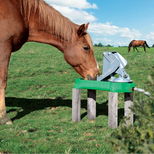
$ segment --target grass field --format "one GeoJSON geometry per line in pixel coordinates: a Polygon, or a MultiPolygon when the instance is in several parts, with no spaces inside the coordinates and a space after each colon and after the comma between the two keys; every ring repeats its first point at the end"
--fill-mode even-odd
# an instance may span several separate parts
{"type": "MultiPolygon", "coordinates": [[[[96,120],[92,122],[87,120],[86,113],[86,91],[83,91],[82,96],[83,99],[81,113],[82,120],[78,123],[73,123],[71,120],[71,92],[75,78],[81,77],[63,60],[63,55],[56,49],[47,45],[35,43],[28,43],[19,51],[13,54],[10,62],[8,84],[6,95],[7,95],[6,102],[8,115],[13,121],[14,125],[4,125],[0,126],[0,152],[17,153],[93,153],[100,153],[104,154],[109,153],[115,153],[109,141],[111,133],[115,130],[107,128],[107,92],[97,91],[97,116],[96,120]]],[[[126,47],[115,47],[106,48],[108,47],[98,48],[95,48],[95,56],[100,65],[102,65],[102,53],[105,51],[116,51],[123,55],[127,59],[128,63],[126,70],[129,75],[139,88],[143,88],[153,94],[153,89],[149,86],[151,82],[154,82],[154,48],[148,49],[146,54],[141,47],[139,52],[131,52],[128,54],[126,47]]],[[[123,108],[123,96],[121,93],[119,100],[120,112],[119,114],[122,118],[123,108]]],[[[141,99],[151,99],[141,94],[135,92],[134,100],[141,99]]]]}

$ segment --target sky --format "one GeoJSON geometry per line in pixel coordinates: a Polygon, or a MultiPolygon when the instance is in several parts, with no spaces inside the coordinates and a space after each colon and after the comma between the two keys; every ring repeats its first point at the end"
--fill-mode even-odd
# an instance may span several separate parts
{"type": "Polygon", "coordinates": [[[154,0],[45,0],[48,4],[52,6],[75,23],[80,24],[86,23],[90,23],[88,30],[92,38],[94,44],[98,43],[102,43],[104,45],[108,45],[108,44],[116,46],[127,46],[131,40],[136,39],[142,40],[146,40],[149,45],[154,45],[154,0]]]}

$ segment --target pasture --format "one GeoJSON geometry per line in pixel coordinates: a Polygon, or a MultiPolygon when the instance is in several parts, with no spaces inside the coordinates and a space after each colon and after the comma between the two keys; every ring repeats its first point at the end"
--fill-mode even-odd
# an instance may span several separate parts
{"type": "MultiPolygon", "coordinates": [[[[65,61],[62,54],[57,49],[47,45],[35,43],[28,43],[23,46],[21,50],[12,54],[9,70],[7,91],[6,92],[6,102],[8,115],[13,121],[13,125],[0,125],[0,152],[17,153],[94,153],[113,153],[114,151],[109,141],[111,134],[114,130],[107,127],[107,92],[97,91],[97,117],[95,121],[88,121],[86,115],[86,91],[83,91],[82,96],[81,122],[77,123],[73,123],[71,120],[71,99],[73,83],[76,78],[80,77],[65,61]]],[[[128,66],[126,67],[126,71],[130,76],[132,80],[136,83],[137,87],[145,89],[153,94],[153,90],[151,86],[154,84],[154,48],[147,49],[147,53],[144,52],[142,48],[138,48],[140,52],[132,52],[128,53],[126,47],[97,47],[95,50],[95,56],[101,67],[102,63],[102,51],[116,51],[123,55],[128,61],[128,66]]],[[[120,93],[119,104],[119,109],[120,123],[122,119],[123,107],[123,95],[120,93]]],[[[136,92],[134,97],[135,101],[142,99],[152,99],[136,92]]]]}

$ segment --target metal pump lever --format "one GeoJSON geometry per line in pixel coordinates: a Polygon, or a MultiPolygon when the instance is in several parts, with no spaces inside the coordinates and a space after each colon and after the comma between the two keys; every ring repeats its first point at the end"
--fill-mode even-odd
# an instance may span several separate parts
{"type": "Polygon", "coordinates": [[[104,52],[103,55],[104,55],[103,64],[103,74],[97,77],[97,80],[100,81],[105,81],[109,80],[107,81],[118,82],[133,82],[130,79],[129,75],[128,75],[124,69],[124,68],[127,64],[127,61],[117,52],[104,52]],[[118,74],[119,76],[118,78],[114,77],[115,74],[118,74]]]}

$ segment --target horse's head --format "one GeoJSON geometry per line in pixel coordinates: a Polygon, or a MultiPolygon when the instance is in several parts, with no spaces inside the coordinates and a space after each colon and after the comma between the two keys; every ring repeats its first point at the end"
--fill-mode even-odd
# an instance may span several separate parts
{"type": "Polygon", "coordinates": [[[95,79],[99,71],[99,69],[96,61],[94,55],[92,42],[90,36],[86,31],[88,27],[88,24],[84,24],[80,26],[79,26],[76,33],[76,37],[74,41],[70,44],[67,47],[64,53],[64,56],[66,60],[76,71],[77,72],[85,79],[95,79]]]}

